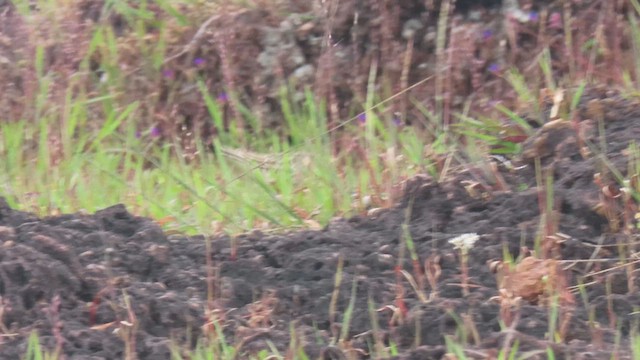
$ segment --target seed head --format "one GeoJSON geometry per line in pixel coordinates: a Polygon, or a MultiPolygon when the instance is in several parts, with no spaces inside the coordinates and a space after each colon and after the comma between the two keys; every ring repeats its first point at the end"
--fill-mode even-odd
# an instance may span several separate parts
{"type": "Polygon", "coordinates": [[[479,235],[476,233],[466,233],[468,234],[463,234],[449,240],[449,243],[453,245],[455,249],[460,249],[463,253],[467,253],[469,249],[471,249],[475,243],[479,239],[479,235]]]}

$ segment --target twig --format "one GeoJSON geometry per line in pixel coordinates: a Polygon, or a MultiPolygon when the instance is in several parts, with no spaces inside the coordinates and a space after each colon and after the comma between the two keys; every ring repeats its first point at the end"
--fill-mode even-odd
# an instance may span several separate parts
{"type": "Polygon", "coordinates": [[[207,19],[199,28],[195,34],[190,42],[186,45],[185,45],[181,51],[165,59],[162,63],[163,65],[170,62],[191,51],[196,48],[198,44],[202,39],[206,33],[208,26],[215,20],[219,19],[222,15],[216,14],[207,19]]]}

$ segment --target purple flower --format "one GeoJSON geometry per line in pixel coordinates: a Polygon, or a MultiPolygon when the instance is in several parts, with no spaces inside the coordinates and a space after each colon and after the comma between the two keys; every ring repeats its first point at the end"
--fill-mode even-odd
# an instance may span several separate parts
{"type": "Polygon", "coordinates": [[[150,130],[150,136],[153,138],[157,138],[161,136],[161,131],[159,127],[157,126],[153,126],[150,130]]]}
{"type": "Polygon", "coordinates": [[[489,65],[488,70],[493,73],[499,72],[500,70],[500,65],[497,63],[493,63],[489,65]]]}
{"type": "Polygon", "coordinates": [[[205,62],[205,60],[204,59],[200,57],[196,57],[195,59],[194,57],[193,64],[196,66],[200,66],[204,64],[205,62]]]}
{"type": "Polygon", "coordinates": [[[165,78],[169,79],[173,79],[175,74],[173,70],[171,69],[164,69],[162,73],[165,78]]]}
{"type": "Polygon", "coordinates": [[[219,94],[218,94],[217,98],[216,98],[219,103],[224,103],[228,101],[229,99],[227,93],[223,92],[219,94]]]}
{"type": "Polygon", "coordinates": [[[490,29],[485,29],[482,33],[482,39],[486,41],[493,37],[493,31],[490,29]]]}
{"type": "Polygon", "coordinates": [[[562,17],[560,13],[559,12],[555,12],[550,15],[548,23],[549,23],[549,28],[558,29],[562,29],[563,25],[562,17]]]}
{"type": "Polygon", "coordinates": [[[536,11],[531,11],[529,14],[529,21],[533,22],[537,22],[539,19],[539,13],[536,11]]]}
{"type": "Polygon", "coordinates": [[[365,113],[362,113],[358,114],[357,118],[360,124],[365,124],[366,122],[366,115],[365,113]]]}
{"type": "Polygon", "coordinates": [[[398,127],[402,125],[403,124],[401,118],[399,117],[393,117],[392,119],[392,123],[396,126],[398,127]]]}
{"type": "Polygon", "coordinates": [[[139,139],[140,139],[142,135],[141,132],[142,131],[136,130],[135,135],[136,138],[139,139]]]}

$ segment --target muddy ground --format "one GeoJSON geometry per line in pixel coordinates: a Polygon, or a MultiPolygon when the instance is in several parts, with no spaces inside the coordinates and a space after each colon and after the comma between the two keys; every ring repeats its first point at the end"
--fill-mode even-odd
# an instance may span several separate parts
{"type": "MultiPolygon", "coordinates": [[[[628,336],[635,326],[640,299],[624,269],[611,270],[619,261],[617,241],[632,242],[637,236],[611,232],[612,223],[595,209],[602,193],[593,175],[606,169],[595,150],[585,159],[580,153],[574,132],[559,127],[539,129],[534,142],[525,143],[525,154],[538,154],[554,178],[554,205],[559,233],[564,234],[553,256],[564,261],[560,267],[568,287],[582,279],[587,285],[588,306],[577,292],[561,294],[562,342],[546,342],[550,311],[543,297],[525,295],[519,311],[512,311],[512,331],[501,331],[500,322],[507,314],[500,308],[498,279],[488,264],[503,257],[503,248],[518,257],[522,243],[532,250],[540,222],[535,176],[530,156],[512,160],[512,166],[498,165],[498,173],[505,179],[499,190],[489,180],[476,177],[472,168],[457,172],[441,183],[419,177],[406,183],[406,195],[395,208],[383,210],[369,216],[335,220],[323,230],[270,235],[257,232],[236,237],[237,253],[232,252],[230,237],[212,237],[210,253],[213,260],[214,298],[210,306],[232,344],[242,343],[240,359],[273,343],[284,353],[290,341],[291,328],[311,359],[368,358],[373,334],[367,299],[373,300],[380,327],[379,339],[397,344],[400,354],[396,359],[441,359],[445,353],[445,335],[463,342],[457,317],[469,331],[465,345],[471,358],[492,358],[506,341],[519,340],[520,351],[554,349],[558,359],[603,359],[616,352],[620,358],[629,358],[628,336]],[[430,270],[440,268],[440,275],[435,277],[436,288],[425,285],[427,301],[421,300],[406,278],[400,277],[406,310],[401,318],[392,318],[391,306],[399,305],[395,267],[403,242],[402,227],[406,222],[421,262],[430,259],[430,270]],[[468,254],[469,290],[466,296],[461,289],[461,255],[447,240],[464,233],[476,233],[481,237],[468,254]],[[355,306],[348,333],[351,349],[345,353],[328,345],[333,332],[339,333],[355,280],[355,306]],[[329,310],[340,256],[344,259],[343,277],[332,321],[329,310]],[[468,192],[470,182],[486,184],[468,192]],[[592,259],[589,263],[566,262],[578,259],[592,259]],[[583,275],[606,269],[610,271],[591,276],[583,275]]],[[[121,335],[126,335],[127,322],[135,324],[135,351],[140,359],[168,359],[170,342],[184,346],[202,334],[207,304],[207,275],[205,238],[164,234],[153,220],[134,216],[118,204],[91,215],[73,214],[44,218],[11,209],[0,201],[0,233],[1,359],[16,359],[26,351],[26,337],[36,328],[44,345],[51,350],[60,344],[68,359],[122,359],[125,349],[121,335]],[[127,313],[127,300],[136,318],[127,313]]],[[[588,90],[579,113],[585,141],[596,145],[601,140],[589,115],[594,103],[605,105],[606,159],[626,177],[627,157],[624,152],[631,141],[640,139],[640,107],[612,91],[588,90]]],[[[403,268],[416,276],[406,253],[403,268]]]]}

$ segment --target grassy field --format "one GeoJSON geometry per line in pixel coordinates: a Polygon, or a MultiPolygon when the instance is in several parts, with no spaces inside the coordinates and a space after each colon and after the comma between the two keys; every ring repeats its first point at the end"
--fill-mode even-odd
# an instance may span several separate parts
{"type": "MultiPolygon", "coordinates": [[[[415,174],[426,173],[438,179],[445,178],[452,167],[475,162],[485,166],[489,154],[518,154],[519,144],[509,141],[504,132],[516,131],[512,135],[530,135],[532,126],[510,109],[499,104],[493,114],[507,116],[510,123],[468,113],[468,106],[453,114],[445,114],[442,74],[416,80],[397,91],[382,91],[376,63],[372,64],[366,94],[349,117],[329,123],[326,102],[307,88],[302,100],[291,86],[283,85],[279,101],[283,119],[277,128],[264,128],[256,113],[239,101],[239,95],[226,91],[212,94],[202,70],[207,60],[197,57],[178,68],[185,75],[173,83],[176,70],[166,64],[167,59],[183,53],[176,37],[198,27],[198,11],[216,9],[214,5],[203,5],[196,1],[177,3],[159,1],[134,7],[123,1],[105,1],[101,18],[88,24],[81,35],[69,33],[64,20],[74,20],[72,8],[42,1],[34,12],[26,2],[14,1],[29,45],[15,52],[20,59],[3,73],[8,81],[15,71],[29,87],[17,105],[5,100],[1,142],[3,194],[11,205],[43,215],[79,211],[92,211],[122,202],[134,213],[155,218],[171,230],[192,233],[236,233],[256,228],[271,229],[300,226],[318,228],[334,216],[361,213],[372,208],[390,206],[399,193],[398,184],[415,174]],[[153,113],[162,101],[172,101],[184,86],[199,89],[197,103],[206,105],[208,124],[216,129],[217,135],[204,137],[202,124],[182,129],[182,118],[164,119],[153,113]],[[392,104],[407,98],[420,111],[421,117],[413,127],[400,122],[407,114],[393,112],[392,104]],[[406,95],[419,86],[436,86],[436,94],[432,106],[406,95]],[[69,59],[59,59],[61,49],[75,41],[87,48],[75,47],[69,59]],[[223,122],[228,107],[242,115],[243,121],[223,122]],[[116,15],[124,21],[123,30],[114,29],[109,19],[116,15]],[[169,81],[168,96],[157,89],[169,81]],[[129,77],[141,83],[132,88],[129,77]],[[69,69],[69,62],[75,63],[78,69],[69,69]]],[[[554,79],[549,51],[543,47],[538,66],[544,81],[533,83],[515,67],[501,74],[518,96],[518,103],[543,119],[537,94],[544,90],[553,93],[567,87],[566,101],[574,109],[587,80],[554,79]]],[[[443,17],[437,33],[442,52],[447,38],[447,16],[443,17]]]]}
{"type": "MultiPolygon", "coordinates": [[[[638,96],[640,65],[640,3],[630,0],[620,35],[627,45],[609,45],[599,32],[577,46],[569,12],[559,13],[565,19],[562,40],[567,71],[558,72],[550,42],[540,39],[532,54],[537,58],[535,72],[506,63],[498,76],[512,96],[487,112],[473,113],[475,98],[466,99],[460,109],[447,108],[447,71],[386,87],[382,64],[370,63],[364,98],[356,99],[344,118],[336,120],[324,97],[318,96],[310,84],[301,91],[299,84],[289,83],[280,87],[281,125],[266,128],[258,112],[247,105],[233,83],[225,82],[224,61],[220,86],[212,86],[207,76],[210,63],[189,45],[208,20],[202,13],[215,11],[221,14],[259,5],[252,2],[231,5],[196,1],[141,1],[137,5],[121,0],[108,0],[98,4],[102,11],[97,19],[78,25],[76,1],[14,0],[10,3],[20,34],[12,39],[15,53],[6,57],[0,53],[0,82],[5,82],[4,100],[0,101],[0,192],[12,207],[46,216],[72,212],[90,212],[123,202],[131,212],[157,220],[168,232],[192,234],[236,234],[254,229],[273,231],[296,228],[320,229],[334,217],[361,214],[392,206],[402,193],[402,181],[420,173],[444,182],[457,167],[479,166],[489,183],[495,183],[490,155],[519,155],[521,139],[534,133],[534,126],[522,116],[523,109],[541,125],[549,120],[544,102],[549,99],[556,118],[571,121],[585,89],[603,82],[602,68],[617,60],[614,76],[619,81],[613,85],[632,98],[638,96]],[[185,88],[196,89],[196,103],[205,108],[209,125],[185,126],[181,117],[166,111],[185,88]],[[395,111],[399,101],[419,110],[421,117],[411,125],[404,122],[405,114],[395,111]],[[430,87],[434,98],[424,102],[409,95],[417,87],[430,87]],[[23,93],[10,93],[15,77],[20,78],[23,93]],[[179,65],[171,65],[175,58],[183,59],[179,65]],[[215,128],[215,136],[203,132],[215,128]]],[[[446,65],[451,31],[447,8],[451,1],[443,1],[436,43],[441,67],[446,65]]],[[[221,340],[209,348],[197,348],[190,359],[236,359],[234,347],[221,340]]],[[[292,343],[292,358],[266,351],[256,359],[307,359],[292,343]]],[[[40,351],[36,336],[31,339],[28,359],[53,358],[40,351]]],[[[448,343],[452,359],[466,358],[459,345],[448,343]]],[[[498,359],[524,359],[514,347],[498,359]]],[[[632,341],[635,358],[640,359],[640,337],[632,341]]],[[[381,359],[394,355],[393,345],[382,352],[381,359]]],[[[410,56],[404,67],[412,67],[410,56]]]]}
{"type": "MultiPolygon", "coordinates": [[[[278,129],[260,128],[250,109],[243,109],[248,122],[256,125],[239,128],[233,123],[216,137],[205,142],[196,129],[180,134],[172,123],[161,130],[150,111],[159,101],[159,94],[153,92],[141,100],[131,101],[126,84],[128,75],[123,64],[133,62],[124,51],[132,41],[137,45],[135,63],[142,67],[149,87],[164,80],[163,63],[170,43],[170,26],[189,26],[188,15],[179,14],[176,9],[182,5],[196,7],[196,2],[181,4],[158,2],[163,14],[149,25],[150,10],[145,10],[145,1],[137,10],[120,1],[105,2],[106,11],[121,14],[131,26],[130,33],[117,38],[112,28],[98,22],[86,31],[88,49],[76,49],[79,70],[70,74],[47,55],[47,35],[58,34],[54,39],[64,44],[72,34],[56,28],[70,10],[56,7],[56,2],[40,2],[38,12],[30,10],[26,2],[14,1],[27,30],[32,49],[25,49],[24,59],[10,69],[32,78],[31,91],[18,112],[7,109],[0,125],[2,136],[0,142],[3,194],[13,206],[43,215],[80,211],[92,211],[117,203],[124,203],[134,213],[158,219],[167,229],[190,233],[239,232],[255,228],[272,229],[296,226],[319,228],[334,216],[353,214],[367,209],[391,204],[396,184],[413,174],[428,172],[436,176],[446,176],[446,169],[438,169],[424,151],[445,156],[454,140],[435,123],[436,132],[401,126],[388,113],[387,103],[373,89],[366,100],[366,110],[328,128],[326,106],[309,90],[303,100],[293,103],[286,87],[281,90],[282,125],[278,129]],[[350,152],[337,148],[336,141],[349,139],[350,152]],[[36,26],[50,21],[52,25],[36,31],[36,26]],[[440,140],[438,144],[431,143],[434,136],[440,140]],[[97,56],[101,61],[91,66],[97,56]]],[[[212,123],[217,128],[224,128],[222,121],[225,102],[235,102],[236,96],[212,94],[196,71],[199,61],[195,58],[189,86],[197,86],[212,123]]],[[[371,77],[370,89],[378,79],[371,77]]]]}

